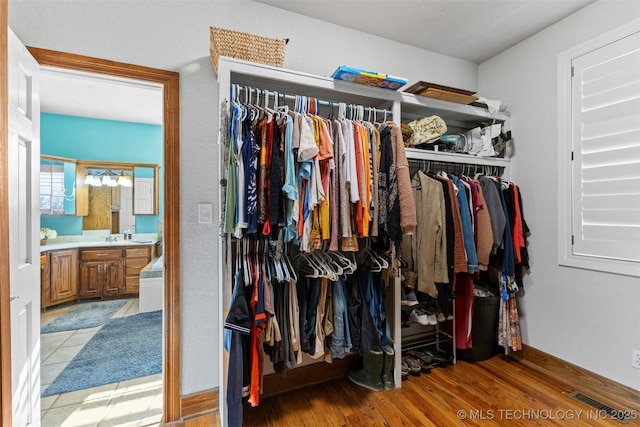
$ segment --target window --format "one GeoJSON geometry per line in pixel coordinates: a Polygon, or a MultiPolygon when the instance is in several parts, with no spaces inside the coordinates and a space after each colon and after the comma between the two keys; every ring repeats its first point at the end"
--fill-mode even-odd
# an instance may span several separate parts
{"type": "Polygon", "coordinates": [[[559,127],[559,202],[560,264],[630,275],[640,276],[640,26],[636,21],[635,26],[616,31],[563,54],[559,57],[560,96],[559,127]]]}
{"type": "Polygon", "coordinates": [[[62,165],[52,165],[45,170],[40,170],[40,215],[64,215],[64,209],[65,192],[64,183],[64,166],[62,165]]]}

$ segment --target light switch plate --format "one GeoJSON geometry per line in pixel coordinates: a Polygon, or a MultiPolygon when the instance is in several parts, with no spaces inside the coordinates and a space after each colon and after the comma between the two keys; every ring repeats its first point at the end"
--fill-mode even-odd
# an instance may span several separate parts
{"type": "Polygon", "coordinates": [[[210,203],[201,203],[199,204],[198,205],[198,220],[200,224],[212,223],[212,217],[213,213],[212,204],[210,203]]]}

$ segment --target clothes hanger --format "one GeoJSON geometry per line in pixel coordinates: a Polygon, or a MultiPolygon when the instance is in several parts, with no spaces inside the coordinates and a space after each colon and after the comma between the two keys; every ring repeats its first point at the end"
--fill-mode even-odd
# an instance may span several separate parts
{"type": "Polygon", "coordinates": [[[338,104],[338,120],[345,120],[346,118],[346,103],[341,102],[339,103],[338,104]]]}
{"type": "Polygon", "coordinates": [[[367,266],[370,270],[374,272],[378,272],[382,270],[382,265],[377,259],[370,247],[370,238],[365,238],[365,246],[361,252],[360,264],[367,266]]]}
{"type": "Polygon", "coordinates": [[[288,255],[285,252],[284,256],[283,254],[285,263],[288,267],[289,272],[290,276],[290,279],[292,279],[296,282],[298,281],[298,277],[296,271],[291,262],[291,260],[288,255]]]}
{"type": "Polygon", "coordinates": [[[319,277],[319,273],[313,264],[309,262],[308,254],[305,252],[300,252],[294,256],[293,261],[294,265],[297,265],[297,271],[304,273],[304,277],[319,277]]]}
{"type": "Polygon", "coordinates": [[[335,275],[332,271],[321,258],[318,251],[314,251],[309,254],[309,260],[317,267],[320,272],[320,277],[323,277],[331,279],[335,275]]]}
{"type": "Polygon", "coordinates": [[[328,101],[329,113],[327,119],[333,121],[334,119],[334,104],[332,101],[328,101]]]}
{"type": "Polygon", "coordinates": [[[358,266],[349,259],[339,252],[328,251],[327,255],[335,260],[340,266],[345,274],[351,274],[358,266]]]}
{"type": "Polygon", "coordinates": [[[339,276],[344,273],[343,269],[340,263],[335,259],[329,255],[328,246],[326,242],[324,242],[322,251],[318,251],[319,256],[324,260],[324,262],[335,275],[339,276]]]}

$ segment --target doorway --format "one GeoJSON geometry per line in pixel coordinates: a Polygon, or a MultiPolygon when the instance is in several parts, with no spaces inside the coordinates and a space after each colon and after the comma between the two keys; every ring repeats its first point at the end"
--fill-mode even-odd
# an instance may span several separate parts
{"type": "Polygon", "coordinates": [[[42,285],[40,350],[41,420],[43,426],[73,424],[137,422],[159,422],[162,415],[162,268],[154,268],[162,254],[162,227],[164,214],[162,193],[163,161],[163,87],[157,84],[71,70],[40,66],[40,158],[52,163],[51,171],[45,169],[41,194],[47,194],[56,164],[52,158],[64,157],[63,167],[75,181],[64,182],[65,209],[49,209],[49,197],[41,207],[41,226],[57,230],[58,238],[43,246],[44,264],[42,285]],[[108,261],[98,258],[95,250],[123,257],[108,261]],[[61,264],[61,254],[78,257],[73,261],[61,264]],[[146,203],[137,203],[134,216],[133,202],[134,184],[136,198],[146,203]],[[71,243],[58,243],[65,234],[71,243]],[[77,279],[67,280],[66,276],[78,275],[77,279]],[[133,235],[125,239],[125,230],[133,235]]]}
{"type": "MultiPolygon", "coordinates": [[[[96,73],[137,80],[152,82],[162,85],[164,102],[163,112],[164,118],[164,189],[164,252],[165,258],[164,286],[163,361],[163,421],[166,423],[180,419],[179,379],[179,238],[180,234],[179,221],[179,73],[83,56],[36,48],[28,49],[40,65],[79,71],[96,73]]],[[[2,379],[10,372],[10,353],[2,345],[2,379]]],[[[11,406],[10,398],[4,392],[3,380],[2,413],[3,420],[10,419],[11,406]]],[[[7,308],[8,294],[2,292],[2,306],[7,308]]],[[[6,197],[6,188],[2,187],[2,197],[6,197]]],[[[3,332],[6,323],[3,318],[3,332]]]]}

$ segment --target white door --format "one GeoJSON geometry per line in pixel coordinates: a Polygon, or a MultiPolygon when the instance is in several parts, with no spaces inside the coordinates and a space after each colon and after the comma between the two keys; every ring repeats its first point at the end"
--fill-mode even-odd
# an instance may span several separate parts
{"type": "Polygon", "coordinates": [[[38,64],[9,28],[8,64],[9,110],[9,186],[10,264],[12,380],[12,401],[13,427],[35,426],[40,425],[40,304],[39,189],[40,119],[38,64]]]}
{"type": "Polygon", "coordinates": [[[135,178],[134,183],[134,214],[153,214],[153,196],[154,178],[135,178]]]}
{"type": "Polygon", "coordinates": [[[126,229],[135,229],[135,217],[133,214],[133,187],[120,187],[120,201],[119,224],[119,232],[123,234],[126,229]]]}

